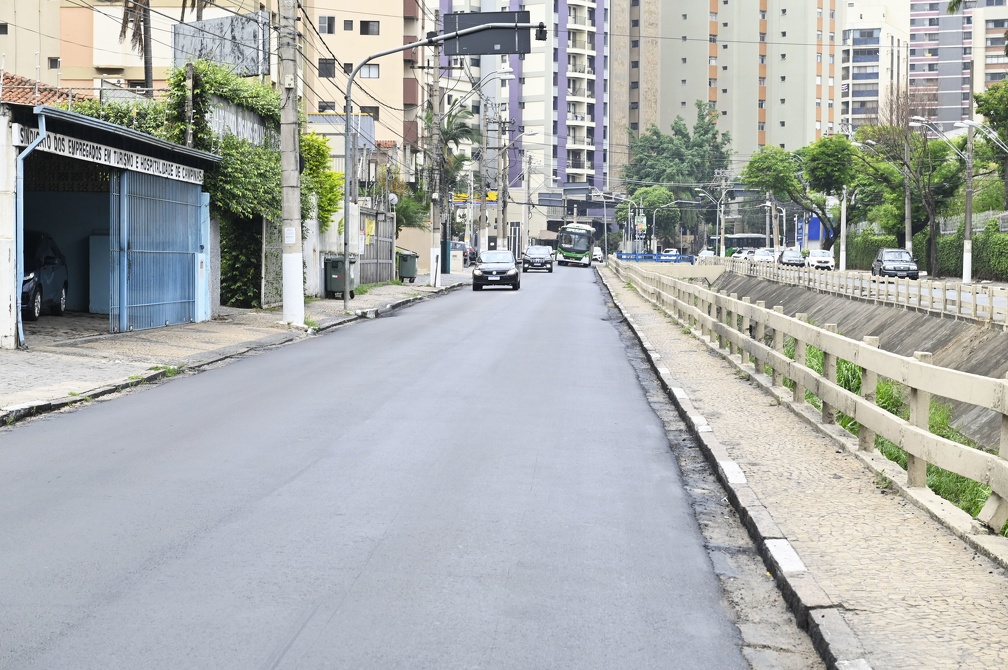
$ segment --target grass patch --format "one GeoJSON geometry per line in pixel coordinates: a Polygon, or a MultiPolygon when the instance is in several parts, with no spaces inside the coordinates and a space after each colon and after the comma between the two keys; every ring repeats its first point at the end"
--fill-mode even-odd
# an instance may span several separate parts
{"type": "Polygon", "coordinates": [[[183,369],[181,366],[152,366],[149,370],[156,371],[164,371],[164,377],[167,378],[173,377],[179,374],[183,369]]]}
{"type": "Polygon", "coordinates": [[[685,326],[681,329],[681,333],[685,335],[690,335],[692,334],[692,330],[690,326],[685,326]]]}
{"type": "Polygon", "coordinates": [[[313,319],[308,317],[304,317],[304,325],[309,328],[317,330],[319,327],[319,323],[313,319]]]}
{"type": "MultiPolygon", "coordinates": [[[[990,487],[929,463],[927,467],[927,485],[935,494],[952,503],[975,518],[990,495],[990,487]]],[[[982,446],[959,431],[951,424],[952,414],[951,404],[933,398],[929,407],[929,432],[949,440],[973,448],[983,450],[982,446]]],[[[905,388],[899,383],[889,379],[879,379],[876,388],[876,405],[905,420],[909,420],[909,408],[905,400],[905,388]]],[[[861,394],[861,367],[840,358],[837,362],[837,383],[850,393],[861,394]]],[[[888,440],[876,435],[875,448],[888,459],[906,470],[907,466],[907,452],[888,440]]],[[[823,351],[809,345],[806,349],[806,366],[821,375],[823,371],[823,351]]],[[[837,411],[835,418],[838,424],[854,436],[858,434],[860,426],[854,419],[837,411]]],[[[806,391],[806,401],[818,409],[822,408],[822,401],[810,391],[806,391]]],[[[789,337],[785,342],[785,354],[794,361],[795,341],[789,337]]],[[[785,379],[785,386],[794,389],[793,380],[785,379]]],[[[892,483],[886,478],[886,483],[879,488],[888,488],[892,483]]],[[[1002,535],[1008,535],[1008,525],[1000,531],[1002,535]]]]}
{"type": "Polygon", "coordinates": [[[388,281],[373,284],[361,285],[354,289],[355,296],[364,295],[370,290],[376,288],[384,286],[399,286],[402,284],[397,281],[388,281]]]}

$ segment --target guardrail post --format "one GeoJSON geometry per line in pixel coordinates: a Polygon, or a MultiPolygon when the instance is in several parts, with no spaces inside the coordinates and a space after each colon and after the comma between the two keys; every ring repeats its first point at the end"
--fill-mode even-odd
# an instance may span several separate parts
{"type": "MultiPolygon", "coordinates": [[[[750,309],[751,303],[751,298],[747,296],[742,298],[742,301],[745,306],[742,316],[741,330],[744,338],[751,338],[752,336],[750,309]]],[[[740,352],[741,358],[741,363],[745,365],[747,356],[745,348],[741,348],[740,352]]]]}
{"type": "MultiPolygon", "coordinates": [[[[876,400],[878,375],[873,371],[862,365],[861,368],[861,396],[870,403],[875,404],[876,400]]],[[[864,451],[873,451],[875,443],[875,433],[863,425],[859,425],[859,450],[864,451]]],[[[863,341],[867,347],[879,348],[880,344],[880,338],[876,336],[864,336],[863,341]]]]}
{"type": "MultiPolygon", "coordinates": [[[[831,384],[836,385],[837,362],[836,355],[827,351],[825,347],[823,349],[823,377],[828,380],[831,384]]],[[[823,423],[830,424],[835,423],[835,410],[833,406],[827,403],[825,399],[821,399],[822,403],[822,410],[821,414],[823,423]]],[[[836,333],[838,329],[836,324],[826,324],[824,329],[830,333],[836,333]]]]}
{"type": "MultiPolygon", "coordinates": [[[[992,492],[977,517],[982,522],[998,533],[1008,521],[1008,502],[999,495],[992,492]]],[[[1003,404],[1000,429],[1000,443],[999,456],[1003,459],[1008,459],[1008,415],[1003,411],[1008,408],[1008,380],[1002,384],[1002,400],[1003,404]]]]}
{"type": "MultiPolygon", "coordinates": [[[[754,336],[760,345],[765,345],[765,301],[760,300],[756,302],[756,306],[759,311],[759,317],[756,324],[754,336]]],[[[758,353],[753,357],[754,371],[757,373],[764,374],[764,368],[760,354],[758,353]]],[[[755,350],[760,353],[761,349],[758,348],[755,350]]]]}
{"type": "MultiPolygon", "coordinates": [[[[737,293],[731,293],[730,298],[732,302],[727,306],[726,311],[727,323],[729,331],[737,331],[737,323],[738,321],[737,312],[732,308],[739,297],[737,293]]],[[[733,357],[736,353],[736,347],[731,332],[727,333],[728,341],[729,355],[733,357]]]]}
{"type": "MultiPolygon", "coordinates": [[[[796,364],[805,367],[807,359],[807,344],[795,337],[795,353],[794,360],[796,364]]],[[[794,379],[793,397],[793,401],[797,403],[805,403],[806,388],[800,383],[798,379],[794,379]]],[[[808,313],[796,313],[795,318],[799,321],[805,323],[808,319],[808,313]]]]}
{"type": "MultiPolygon", "coordinates": [[[[930,393],[914,388],[910,388],[910,423],[920,429],[929,430],[930,393]]],[[[907,465],[908,487],[927,487],[926,474],[927,461],[913,455],[908,450],[907,455],[907,465]]],[[[932,360],[932,354],[928,352],[914,352],[914,358],[923,363],[930,364],[932,360]]]]}
{"type": "MultiPolygon", "coordinates": [[[[776,326],[773,330],[773,347],[774,351],[780,354],[784,354],[784,331],[776,326]]],[[[782,383],[782,372],[771,358],[772,378],[772,386],[780,386],[782,383]]],[[[779,314],[783,314],[784,310],[783,306],[778,305],[773,307],[773,311],[779,314]]]]}

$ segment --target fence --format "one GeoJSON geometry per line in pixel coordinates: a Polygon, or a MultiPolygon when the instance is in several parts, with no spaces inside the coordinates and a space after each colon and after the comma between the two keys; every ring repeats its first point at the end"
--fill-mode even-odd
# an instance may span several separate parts
{"type": "Polygon", "coordinates": [[[706,263],[724,264],[729,272],[757,277],[778,283],[804,287],[818,292],[834,294],[878,304],[888,304],[912,309],[922,312],[971,320],[977,323],[1000,326],[1008,330],[1008,287],[983,284],[963,284],[959,282],[873,276],[859,271],[830,271],[781,266],[770,263],[755,263],[738,259],[709,257],[701,260],[706,263]]]}
{"type": "Polygon", "coordinates": [[[782,386],[785,379],[792,381],[794,403],[806,403],[806,389],[822,402],[822,423],[835,423],[837,411],[850,417],[859,424],[858,443],[862,451],[873,451],[876,435],[888,440],[907,452],[907,486],[925,488],[928,463],[985,485],[992,490],[977,519],[999,533],[1008,519],[1008,382],[930,365],[931,353],[918,351],[912,359],[878,349],[878,338],[867,337],[861,342],[837,334],[835,323],[821,329],[806,322],[806,315],[786,316],[780,306],[768,309],[763,302],[710,291],[694,284],[649,271],[638,265],[610,260],[620,279],[629,280],[643,296],[732,356],[739,355],[743,364],[751,364],[755,373],[762,374],[770,367],[773,386],[782,386]],[[930,433],[928,427],[930,400],[935,396],[1001,413],[1000,455],[989,454],[930,433]],[[910,408],[910,420],[904,420],[875,404],[876,382],[881,378],[892,379],[907,388],[910,408]],[[852,393],[837,383],[837,364],[843,359],[861,368],[861,394],[852,393]],[[823,351],[823,375],[805,365],[809,346],[823,351]],[[794,340],[794,360],[784,354],[787,339],[794,340]]]}

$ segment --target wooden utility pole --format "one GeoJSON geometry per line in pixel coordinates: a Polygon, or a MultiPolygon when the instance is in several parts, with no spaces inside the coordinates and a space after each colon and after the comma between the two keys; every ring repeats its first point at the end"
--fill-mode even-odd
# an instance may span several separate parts
{"type": "MultiPolygon", "coordinates": [[[[299,167],[296,46],[296,0],[282,0],[278,48],[280,61],[281,91],[281,119],[280,138],[281,160],[281,208],[283,247],[282,260],[282,275],[283,319],[286,323],[304,325],[303,255],[300,201],[300,178],[299,167]]],[[[345,258],[344,271],[350,273],[349,261],[345,258]]],[[[345,119],[346,133],[350,132],[349,119],[345,119]]],[[[347,176],[351,175],[348,155],[347,160],[347,176]]],[[[352,182],[347,178],[344,188],[350,188],[352,182]]]]}

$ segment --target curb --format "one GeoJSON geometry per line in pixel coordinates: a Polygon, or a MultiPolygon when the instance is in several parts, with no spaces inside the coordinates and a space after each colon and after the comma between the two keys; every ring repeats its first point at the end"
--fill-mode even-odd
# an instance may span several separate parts
{"type": "Polygon", "coordinates": [[[834,670],[872,670],[860,641],[843,618],[842,613],[816,581],[776,523],[772,515],[749,486],[743,470],[732,460],[704,417],[697,412],[684,390],[674,386],[668,369],[660,366],[660,356],[616,297],[614,290],[599,271],[598,276],[644,351],[650,366],[659,378],[660,384],[701,449],[726,493],[728,499],[754,543],[800,627],[808,633],[818,654],[827,666],[834,670]]]}
{"type": "MultiPolygon", "coordinates": [[[[144,384],[158,381],[167,377],[167,370],[159,369],[148,374],[140,375],[123,382],[105,385],[76,395],[45,401],[29,402],[0,409],[0,426],[10,426],[21,420],[81,404],[144,384]]],[[[440,296],[468,285],[464,282],[445,287],[440,287],[434,291],[388,303],[385,307],[360,310],[346,317],[318,327],[313,334],[325,332],[349,325],[364,319],[372,319],[418,302],[440,296]]],[[[176,372],[189,371],[197,372],[207,367],[249,352],[274,346],[285,345],[311,335],[311,331],[297,331],[267,342],[260,340],[244,346],[239,346],[224,353],[215,354],[210,358],[176,368],[176,372]]]]}

